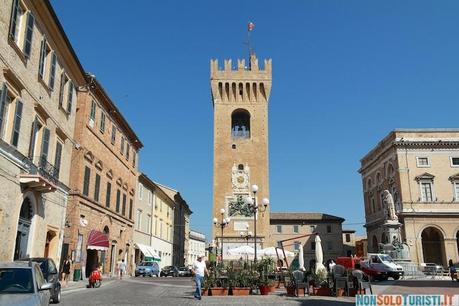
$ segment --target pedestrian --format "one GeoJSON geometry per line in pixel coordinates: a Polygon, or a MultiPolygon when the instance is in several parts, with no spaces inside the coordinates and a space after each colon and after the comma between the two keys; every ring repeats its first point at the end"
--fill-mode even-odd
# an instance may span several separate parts
{"type": "Polygon", "coordinates": [[[66,287],[68,286],[68,281],[70,273],[71,266],[72,262],[70,256],[67,256],[63,263],[62,271],[61,274],[61,278],[65,285],[63,286],[66,287]]]}
{"type": "Polygon", "coordinates": [[[450,274],[452,281],[455,281],[456,277],[456,269],[453,263],[452,259],[449,259],[448,266],[450,274]]]}
{"type": "Polygon", "coordinates": [[[126,265],[124,261],[124,259],[122,259],[121,264],[120,262],[119,267],[120,279],[122,279],[123,275],[124,274],[125,274],[126,269],[126,265]]]}
{"type": "Polygon", "coordinates": [[[201,289],[202,283],[206,274],[208,274],[208,273],[205,262],[202,260],[203,256],[198,256],[197,261],[194,262],[192,270],[195,276],[196,288],[196,292],[195,290],[194,296],[196,299],[201,300],[201,289]]]}

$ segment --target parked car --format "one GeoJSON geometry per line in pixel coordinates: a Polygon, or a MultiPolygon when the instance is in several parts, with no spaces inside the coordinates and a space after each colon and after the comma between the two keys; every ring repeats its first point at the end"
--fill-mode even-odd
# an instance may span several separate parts
{"type": "Polygon", "coordinates": [[[192,272],[190,268],[186,267],[180,267],[178,270],[178,276],[183,277],[187,277],[192,276],[192,272]]]}
{"type": "Polygon", "coordinates": [[[385,254],[376,254],[368,254],[368,260],[362,261],[360,262],[362,271],[369,275],[372,279],[381,280],[387,280],[390,276],[395,280],[397,280],[404,275],[403,267],[393,261],[393,260],[389,255],[385,254]]]}
{"type": "Polygon", "coordinates": [[[31,261],[17,261],[15,262],[0,262],[0,305],[49,305],[51,295],[50,291],[53,285],[45,281],[45,279],[38,263],[31,261]]]}
{"type": "Polygon", "coordinates": [[[165,276],[166,277],[168,276],[177,277],[179,273],[178,268],[175,266],[166,266],[162,268],[160,274],[161,277],[165,276]]]}
{"type": "Polygon", "coordinates": [[[152,277],[154,274],[157,278],[159,275],[159,267],[157,262],[140,262],[136,267],[135,272],[135,276],[148,276],[152,277]]]}
{"type": "MultiPolygon", "coordinates": [[[[54,303],[60,303],[61,299],[61,285],[59,279],[59,274],[56,266],[52,258],[39,257],[35,257],[30,259],[31,261],[36,262],[39,264],[44,277],[47,282],[52,284],[53,286],[51,290],[51,301],[54,303]]],[[[23,258],[25,259],[20,259],[20,261],[28,261],[29,258],[23,258]]]]}
{"type": "Polygon", "coordinates": [[[444,269],[443,266],[435,263],[421,263],[421,267],[423,268],[423,273],[427,275],[435,275],[442,274],[444,269]]]}

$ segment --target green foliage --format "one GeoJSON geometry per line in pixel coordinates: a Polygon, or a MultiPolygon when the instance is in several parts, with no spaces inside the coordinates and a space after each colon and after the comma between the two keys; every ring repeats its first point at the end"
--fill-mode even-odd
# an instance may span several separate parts
{"type": "Polygon", "coordinates": [[[312,275],[314,282],[315,286],[322,287],[328,287],[327,276],[327,271],[324,269],[320,269],[316,274],[315,271],[312,275]]]}
{"type": "Polygon", "coordinates": [[[238,195],[235,200],[230,200],[228,207],[229,207],[229,216],[238,216],[251,217],[253,216],[253,212],[250,207],[249,207],[245,201],[243,196],[242,195],[238,195]]]}

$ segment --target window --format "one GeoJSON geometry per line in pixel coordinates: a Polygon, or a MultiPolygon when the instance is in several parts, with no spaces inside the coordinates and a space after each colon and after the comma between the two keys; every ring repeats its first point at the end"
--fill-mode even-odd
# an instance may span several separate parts
{"type": "Polygon", "coordinates": [[[351,241],[350,236],[350,234],[346,233],[345,237],[345,241],[348,242],[350,242],[351,241]]]}
{"type": "Polygon", "coordinates": [[[111,143],[114,144],[115,144],[116,138],[116,128],[114,124],[112,124],[111,139],[111,143]]]}
{"type": "Polygon", "coordinates": [[[59,107],[62,108],[63,108],[64,99],[64,95],[65,87],[66,84],[69,80],[64,71],[63,73],[62,71],[60,79],[60,83],[59,88],[60,86],[59,93],[59,107]]]}
{"type": "Polygon", "coordinates": [[[121,194],[119,189],[117,189],[116,198],[116,212],[119,213],[120,209],[120,202],[121,194]]]}
{"type": "Polygon", "coordinates": [[[7,108],[10,100],[7,88],[5,83],[1,88],[0,95],[0,138],[2,138],[4,133],[6,119],[7,113],[7,108]]]}
{"type": "Polygon", "coordinates": [[[104,133],[105,131],[105,114],[101,108],[100,128],[100,132],[104,133]]]}
{"type": "Polygon", "coordinates": [[[83,195],[88,196],[89,194],[90,175],[90,168],[86,166],[85,169],[84,175],[83,190],[83,195]]]}
{"type": "Polygon", "coordinates": [[[421,189],[421,201],[424,202],[432,202],[433,198],[432,193],[432,183],[430,182],[422,182],[420,183],[421,189]]]}
{"type": "Polygon", "coordinates": [[[332,241],[327,241],[326,243],[327,247],[327,251],[332,251],[333,249],[333,245],[332,241]]]}
{"type": "Polygon", "coordinates": [[[331,233],[332,232],[332,228],[331,225],[327,225],[327,233],[331,233]]]}
{"type": "Polygon", "coordinates": [[[371,205],[371,209],[372,213],[375,213],[376,211],[375,200],[373,196],[370,200],[371,205]]]}
{"type": "Polygon", "coordinates": [[[451,163],[451,167],[459,167],[459,157],[451,157],[450,159],[451,163]]]}
{"type": "Polygon", "coordinates": [[[41,44],[40,50],[39,67],[39,77],[42,79],[44,79],[45,73],[45,69],[47,56],[49,52],[51,52],[50,47],[49,49],[46,40],[46,38],[43,38],[41,44]]]}
{"type": "Polygon", "coordinates": [[[299,226],[298,225],[294,225],[293,227],[293,231],[294,233],[298,233],[299,231],[299,226]]]}
{"type": "Polygon", "coordinates": [[[121,141],[120,152],[122,156],[124,153],[124,140],[125,142],[124,137],[121,137],[121,141]]]}
{"type": "Polygon", "coordinates": [[[158,233],[158,218],[159,217],[155,216],[154,232],[154,235],[157,235],[158,233]]]}
{"type": "Polygon", "coordinates": [[[247,110],[243,109],[237,109],[232,113],[231,120],[232,126],[231,128],[231,132],[233,139],[246,139],[250,138],[250,114],[247,110]]]}
{"type": "Polygon", "coordinates": [[[122,215],[124,216],[126,212],[126,195],[127,194],[123,193],[123,197],[122,208],[122,215]]]}
{"type": "Polygon", "coordinates": [[[130,150],[130,145],[128,142],[126,145],[126,160],[129,160],[130,150]]]}
{"type": "Polygon", "coordinates": [[[295,251],[299,251],[300,249],[301,243],[297,241],[295,241],[294,244],[294,249],[295,251]]]}
{"type": "Polygon", "coordinates": [[[100,186],[100,175],[98,174],[96,174],[95,181],[94,198],[95,201],[98,202],[99,202],[100,186]]]}
{"type": "Polygon", "coordinates": [[[54,90],[55,80],[56,69],[57,63],[57,57],[55,53],[56,52],[52,52],[51,59],[50,73],[49,76],[48,85],[51,90],[54,90]]]}
{"type": "Polygon", "coordinates": [[[427,157],[416,157],[417,163],[417,167],[430,167],[430,165],[429,158],[427,157]]]}
{"type": "Polygon", "coordinates": [[[316,248],[315,241],[312,241],[311,244],[311,250],[314,251],[315,251],[316,248]]]}
{"type": "Polygon", "coordinates": [[[152,204],[152,200],[153,196],[152,198],[152,193],[149,189],[148,192],[148,204],[151,205],[152,204]]]}
{"type": "Polygon", "coordinates": [[[49,148],[50,135],[50,131],[49,129],[45,127],[43,130],[42,139],[41,149],[40,160],[41,163],[46,163],[47,161],[48,154],[49,148]]]}
{"type": "Polygon", "coordinates": [[[453,183],[454,193],[454,197],[455,201],[459,201],[459,181],[454,181],[453,183]]]}
{"type": "Polygon", "coordinates": [[[132,162],[132,166],[135,167],[136,165],[136,153],[133,149],[132,155],[133,154],[132,162]]]}
{"type": "Polygon", "coordinates": [[[163,223],[161,219],[160,220],[160,238],[164,237],[163,236],[163,224],[161,223],[163,223]]]}
{"type": "Polygon", "coordinates": [[[68,84],[68,90],[67,107],[67,113],[71,113],[72,109],[73,99],[74,86],[73,82],[69,81],[68,84]]]}
{"type": "Polygon", "coordinates": [[[277,225],[276,228],[277,233],[282,233],[282,225],[277,225]]]}
{"type": "Polygon", "coordinates": [[[11,145],[17,148],[19,139],[20,134],[20,130],[22,115],[23,107],[23,103],[19,100],[17,99],[16,103],[16,107],[14,119],[12,135],[11,140],[11,145]]]}
{"type": "Polygon", "coordinates": [[[139,183],[139,190],[138,195],[139,193],[139,199],[142,200],[143,196],[143,188],[144,190],[143,186],[144,187],[142,183],[139,183]]]}
{"type": "Polygon", "coordinates": [[[111,183],[109,182],[107,182],[106,197],[105,205],[108,209],[110,207],[111,195],[111,183]]]}
{"type": "Polygon", "coordinates": [[[54,165],[56,169],[56,177],[59,178],[60,167],[61,163],[62,147],[62,143],[59,141],[56,142],[55,158],[54,165]]]}
{"type": "Polygon", "coordinates": [[[132,219],[132,213],[133,205],[133,201],[134,200],[130,199],[129,206],[129,219],[132,219]]]}
{"type": "Polygon", "coordinates": [[[90,112],[89,119],[89,124],[92,128],[94,125],[96,114],[96,102],[93,100],[92,99],[90,112]]]}
{"type": "Polygon", "coordinates": [[[150,233],[151,231],[151,220],[152,222],[151,218],[151,214],[147,214],[147,227],[146,232],[150,233]]]}
{"type": "Polygon", "coordinates": [[[142,210],[138,209],[137,210],[137,217],[136,215],[137,229],[140,230],[141,230],[141,220],[142,210]]]}
{"type": "Polygon", "coordinates": [[[11,38],[21,50],[23,54],[26,59],[30,58],[31,49],[33,33],[34,23],[34,18],[32,14],[22,5],[21,1],[17,0],[13,0],[13,4],[11,18],[9,34],[11,38]]]}
{"type": "MultiPolygon", "coordinates": [[[[38,120],[39,119],[35,118],[32,124],[31,135],[29,147],[29,152],[28,157],[31,159],[33,159],[35,153],[35,149],[37,137],[39,131],[41,127],[41,125],[38,120]]],[[[59,173],[59,168],[58,171],[59,173]]]]}

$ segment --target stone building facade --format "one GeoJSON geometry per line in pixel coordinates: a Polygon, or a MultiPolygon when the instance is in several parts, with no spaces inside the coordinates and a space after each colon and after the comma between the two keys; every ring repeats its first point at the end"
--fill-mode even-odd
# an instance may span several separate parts
{"type": "Polygon", "coordinates": [[[138,152],[143,146],[138,138],[107,93],[94,76],[86,75],[87,86],[79,89],[75,129],[75,138],[78,144],[73,151],[72,162],[72,175],[70,181],[71,190],[67,212],[67,219],[68,227],[65,233],[65,242],[68,254],[72,256],[74,263],[73,268],[81,270],[82,274],[88,276],[95,267],[102,266],[103,273],[113,275],[117,273],[117,265],[123,258],[127,265],[127,272],[131,273],[134,263],[134,254],[133,231],[135,212],[135,205],[134,201],[137,184],[138,169],[138,152]],[[101,243],[94,241],[94,237],[107,240],[101,243]]]}
{"type": "Polygon", "coordinates": [[[0,14],[0,184],[0,238],[0,261],[8,261],[29,256],[49,256],[59,265],[61,258],[61,249],[63,241],[72,149],[76,142],[73,138],[76,107],[76,92],[78,87],[85,84],[84,71],[49,2],[50,1],[4,0],[1,5],[0,14]]]}
{"type": "Polygon", "coordinates": [[[446,266],[449,259],[459,263],[459,129],[396,129],[379,142],[372,150],[361,159],[361,167],[359,171],[362,177],[367,234],[369,251],[378,251],[378,244],[387,242],[389,238],[386,232],[382,226],[387,218],[387,212],[383,204],[382,192],[387,189],[392,195],[395,205],[396,214],[401,225],[401,238],[409,247],[412,261],[416,263],[436,263],[446,266]]]}
{"type": "Polygon", "coordinates": [[[139,177],[135,224],[134,241],[137,245],[136,250],[136,263],[146,258],[139,244],[146,245],[155,256],[153,260],[158,261],[160,268],[167,266],[172,265],[173,251],[174,223],[174,213],[175,203],[173,199],[169,197],[158,184],[154,182],[146,175],[142,173],[139,177]]]}
{"type": "Polygon", "coordinates": [[[205,235],[201,233],[194,230],[190,230],[189,243],[188,251],[187,255],[187,259],[185,263],[187,265],[191,265],[197,260],[198,256],[205,256],[206,254],[206,239],[205,235]]]}
{"type": "MultiPolygon", "coordinates": [[[[272,63],[270,59],[264,61],[264,67],[260,67],[256,56],[251,52],[250,59],[247,67],[244,59],[238,60],[236,69],[233,68],[231,60],[225,60],[223,70],[219,65],[218,60],[211,60],[210,71],[210,78],[214,116],[214,155],[213,178],[213,217],[220,219],[220,209],[225,209],[224,218],[230,217],[230,223],[221,235],[220,229],[214,228],[213,233],[213,238],[219,246],[223,240],[224,255],[228,249],[246,242],[240,236],[240,230],[249,230],[255,233],[253,213],[248,209],[245,199],[253,196],[250,185],[257,185],[259,189],[255,196],[257,201],[260,205],[263,198],[269,198],[268,126],[268,104],[272,81],[272,63]]],[[[269,240],[269,206],[266,211],[258,213],[256,221],[257,243],[260,247],[265,247],[269,240]]]]}
{"type": "MultiPolygon", "coordinates": [[[[308,268],[310,262],[315,259],[315,235],[310,234],[316,233],[320,236],[324,257],[324,263],[329,259],[334,259],[338,256],[343,255],[343,238],[342,223],[346,220],[336,216],[321,213],[295,212],[271,212],[270,217],[271,244],[274,246],[280,246],[279,241],[293,239],[283,243],[285,250],[291,251],[297,253],[300,247],[303,247],[304,263],[308,268]],[[303,235],[310,235],[305,237],[299,237],[303,235]]],[[[289,262],[293,259],[288,258],[289,262]]]]}

